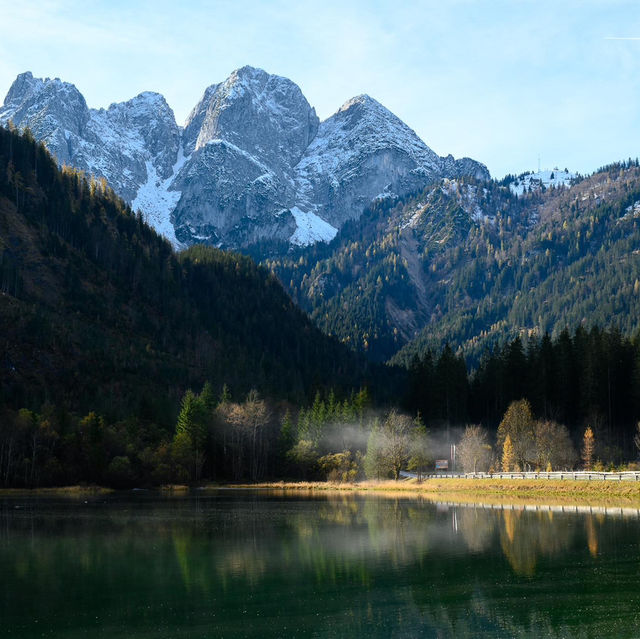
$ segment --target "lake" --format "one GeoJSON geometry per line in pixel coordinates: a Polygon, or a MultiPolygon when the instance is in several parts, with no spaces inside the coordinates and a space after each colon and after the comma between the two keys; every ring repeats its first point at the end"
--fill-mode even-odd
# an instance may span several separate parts
{"type": "Polygon", "coordinates": [[[143,492],[76,499],[0,497],[0,636],[22,637],[401,637],[640,637],[640,517],[636,510],[579,513],[543,508],[529,510],[431,503],[421,499],[329,493],[310,497],[226,490],[206,496],[167,497],[143,492]]]}

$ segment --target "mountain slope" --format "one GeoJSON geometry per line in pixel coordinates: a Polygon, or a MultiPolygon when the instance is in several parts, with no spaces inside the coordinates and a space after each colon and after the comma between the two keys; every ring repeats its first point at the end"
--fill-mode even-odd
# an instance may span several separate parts
{"type": "Polygon", "coordinates": [[[640,262],[639,251],[640,170],[635,162],[611,166],[567,188],[538,189],[519,197],[505,184],[468,179],[444,180],[412,197],[380,200],[360,220],[344,227],[332,244],[301,255],[267,261],[300,305],[307,310],[322,329],[376,359],[388,359],[403,349],[394,361],[406,363],[414,353],[430,347],[439,350],[447,341],[475,360],[485,348],[520,334],[557,332],[583,324],[616,325],[629,335],[639,327],[640,307],[640,262]]]}
{"type": "Polygon", "coordinates": [[[420,189],[435,179],[465,175],[489,179],[487,168],[471,159],[440,158],[401,121],[373,99],[363,95],[350,100],[322,124],[297,85],[290,80],[247,66],[233,72],[224,82],[209,86],[189,117],[183,130],[177,126],[171,110],[160,94],[144,93],[131,100],[99,110],[89,109],[76,87],[57,79],[37,79],[27,72],[17,77],[0,110],[0,123],[30,128],[38,140],[43,140],[59,161],[105,179],[122,198],[143,211],[145,218],[177,247],[199,243],[242,249],[267,241],[305,245],[330,240],[347,220],[358,217],[379,193],[401,195],[420,189]]]}
{"type": "Polygon", "coordinates": [[[324,385],[355,387],[366,382],[367,365],[338,343],[323,336],[293,304],[271,273],[248,258],[206,247],[195,247],[176,256],[168,243],[144,223],[104,183],[88,182],[74,170],[60,171],[44,148],[31,138],[0,128],[0,324],[4,327],[0,339],[0,400],[14,407],[38,405],[46,401],[77,410],[95,409],[116,417],[143,413],[161,423],[170,421],[185,387],[197,387],[207,380],[219,387],[226,381],[237,394],[254,387],[273,396],[303,398],[324,385]]]}

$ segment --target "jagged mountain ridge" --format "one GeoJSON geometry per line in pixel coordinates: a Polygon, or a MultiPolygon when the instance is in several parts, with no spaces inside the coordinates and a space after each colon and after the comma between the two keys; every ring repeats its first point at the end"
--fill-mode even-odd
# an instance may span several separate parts
{"type": "Polygon", "coordinates": [[[0,112],[0,123],[30,128],[37,139],[44,141],[61,164],[67,164],[106,179],[119,195],[143,212],[150,223],[177,246],[203,242],[227,248],[241,248],[263,240],[282,240],[301,245],[330,239],[347,220],[357,218],[376,196],[402,195],[422,188],[433,179],[466,175],[488,180],[487,167],[473,160],[438,156],[405,124],[370,96],[359,96],[345,103],[334,115],[321,122],[295,82],[248,66],[234,71],[224,82],[209,86],[182,128],[176,124],[174,114],[161,95],[148,92],[105,109],[90,109],[75,86],[57,79],[37,79],[29,71],[18,76],[10,89],[0,112]]]}

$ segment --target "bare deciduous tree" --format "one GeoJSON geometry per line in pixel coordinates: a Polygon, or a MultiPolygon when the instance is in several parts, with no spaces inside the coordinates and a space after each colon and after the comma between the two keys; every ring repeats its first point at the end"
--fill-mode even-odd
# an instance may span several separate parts
{"type": "Polygon", "coordinates": [[[499,426],[497,436],[498,448],[503,448],[506,437],[510,436],[514,457],[514,464],[518,465],[523,470],[532,463],[535,457],[535,434],[534,429],[535,423],[530,404],[526,399],[511,402],[499,426]]]}
{"type": "Polygon", "coordinates": [[[546,469],[550,467],[553,469],[562,468],[572,468],[577,460],[577,455],[569,434],[567,427],[554,421],[546,420],[535,422],[535,436],[536,464],[539,469],[546,469]]]}
{"type": "Polygon", "coordinates": [[[230,444],[233,451],[233,473],[235,479],[240,479],[244,473],[244,460],[248,455],[249,475],[253,482],[262,476],[267,450],[266,437],[263,436],[263,428],[269,422],[271,415],[266,403],[260,399],[257,391],[251,390],[244,403],[240,404],[226,402],[220,405],[218,410],[220,417],[230,425],[230,444]]]}
{"type": "Polygon", "coordinates": [[[461,440],[458,445],[457,450],[457,455],[462,465],[464,472],[486,472],[489,467],[491,459],[491,447],[488,442],[488,435],[485,429],[477,425],[467,426],[461,440]]]}
{"type": "Polygon", "coordinates": [[[401,414],[392,409],[388,414],[384,421],[379,427],[375,427],[372,431],[367,449],[367,457],[365,464],[368,476],[376,476],[381,477],[389,474],[397,480],[400,472],[407,464],[412,452],[416,446],[416,436],[418,436],[418,428],[413,420],[409,416],[401,414]]]}

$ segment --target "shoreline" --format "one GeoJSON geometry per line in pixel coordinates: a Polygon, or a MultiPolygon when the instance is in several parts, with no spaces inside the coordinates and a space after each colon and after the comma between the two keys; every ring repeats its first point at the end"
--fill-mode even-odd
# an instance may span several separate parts
{"type": "Polygon", "coordinates": [[[278,492],[283,495],[299,493],[310,494],[365,494],[412,498],[419,497],[434,501],[452,501],[468,503],[493,503],[571,505],[593,506],[618,504],[622,505],[637,504],[640,508],[640,482],[615,482],[600,480],[589,481],[575,480],[561,480],[485,479],[457,478],[453,479],[427,479],[420,482],[416,480],[345,483],[313,482],[268,482],[204,486],[201,491],[230,490],[253,490],[278,492]]]}
{"type": "Polygon", "coordinates": [[[4,497],[23,496],[54,496],[83,497],[93,495],[104,495],[116,492],[116,490],[108,487],[93,485],[70,485],[72,486],[48,487],[24,488],[0,488],[0,498],[4,497]]]}
{"type": "Polygon", "coordinates": [[[105,487],[80,485],[61,487],[33,488],[0,488],[0,497],[83,497],[140,492],[170,496],[205,495],[223,491],[257,491],[285,496],[304,495],[377,495],[382,497],[423,498],[432,501],[453,501],[465,503],[577,505],[584,506],[615,505],[640,505],[640,482],[627,481],[531,479],[488,479],[460,478],[432,479],[420,481],[413,479],[397,481],[367,481],[347,483],[279,481],[250,483],[224,484],[209,483],[197,486],[179,485],[166,485],[143,490],[139,489],[117,490],[105,487]]]}

